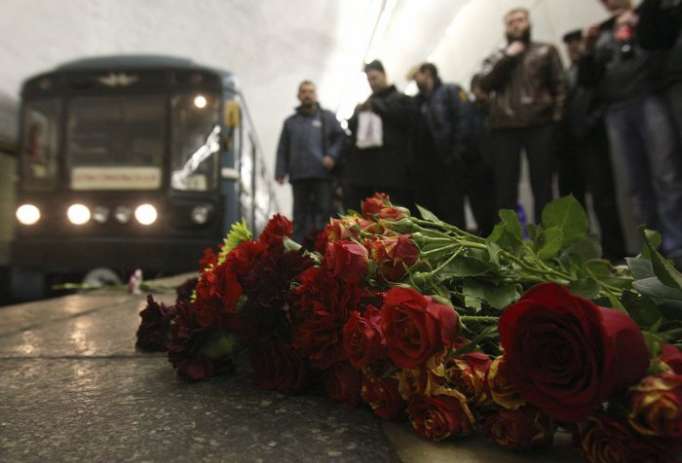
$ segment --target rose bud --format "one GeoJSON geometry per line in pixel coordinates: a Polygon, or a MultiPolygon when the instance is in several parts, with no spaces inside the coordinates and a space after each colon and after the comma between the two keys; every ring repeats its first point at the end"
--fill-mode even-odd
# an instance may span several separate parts
{"type": "Polygon", "coordinates": [[[497,444],[508,449],[519,450],[526,450],[550,447],[553,443],[554,434],[556,429],[552,419],[534,407],[527,406],[516,410],[509,410],[501,409],[491,415],[487,416],[483,423],[483,428],[486,435],[497,444]]]}
{"type": "Polygon", "coordinates": [[[674,373],[678,374],[682,374],[682,352],[676,347],[670,344],[666,344],[662,347],[662,351],[660,356],[660,360],[664,362],[674,373]]]}
{"type": "Polygon", "coordinates": [[[600,307],[588,300],[575,296],[562,286],[546,282],[531,289],[516,303],[505,310],[499,321],[499,331],[509,378],[523,398],[557,420],[571,422],[583,420],[615,394],[638,382],[646,373],[649,363],[649,353],[640,329],[626,313],[617,310],[600,307]]]}
{"type": "Polygon", "coordinates": [[[402,416],[407,404],[402,398],[398,389],[398,383],[395,378],[387,377],[389,378],[376,377],[369,375],[365,375],[361,391],[362,399],[369,404],[375,414],[380,417],[389,420],[396,419],[402,416]]]}
{"type": "Polygon", "coordinates": [[[648,376],[639,384],[631,389],[629,395],[631,411],[629,417],[630,424],[636,431],[643,435],[678,439],[682,438],[682,375],[665,374],[660,376],[648,376]]]}
{"type": "Polygon", "coordinates": [[[490,398],[495,404],[505,409],[512,410],[518,409],[526,404],[526,401],[522,399],[518,390],[510,381],[506,369],[504,357],[499,357],[494,360],[490,366],[486,376],[486,388],[490,398]]]}
{"type": "Polygon", "coordinates": [[[386,293],[381,311],[383,326],[389,358],[400,368],[417,368],[421,366],[434,354],[452,346],[458,330],[458,314],[453,308],[436,302],[430,297],[425,296],[413,289],[398,287],[390,290],[386,293]]]}
{"type": "Polygon", "coordinates": [[[279,214],[275,214],[269,221],[258,239],[269,246],[281,246],[285,238],[293,236],[293,223],[283,216],[279,214]]]}
{"type": "Polygon", "coordinates": [[[324,266],[330,269],[332,275],[345,281],[351,283],[356,283],[364,279],[367,273],[368,265],[368,253],[366,247],[351,241],[336,241],[327,245],[327,249],[325,255],[324,266]]]}
{"type": "Polygon", "coordinates": [[[590,418],[579,425],[576,437],[577,444],[584,458],[591,463],[671,463],[675,460],[671,453],[671,449],[664,444],[661,440],[639,436],[630,428],[626,422],[616,420],[607,416],[599,415],[590,418]]]}
{"type": "Polygon", "coordinates": [[[361,402],[361,394],[362,378],[361,373],[346,362],[341,362],[336,364],[326,372],[325,386],[328,396],[333,400],[344,403],[350,407],[355,407],[361,402]]]}
{"type": "Polygon", "coordinates": [[[414,396],[418,395],[429,396],[434,395],[437,391],[443,389],[446,385],[444,364],[443,366],[444,353],[438,353],[427,360],[426,364],[414,369],[402,369],[398,371],[397,376],[399,383],[399,391],[404,400],[408,401],[414,396]]]}
{"type": "Polygon", "coordinates": [[[391,206],[390,199],[388,195],[384,193],[375,193],[374,195],[362,201],[361,206],[361,210],[364,217],[370,219],[380,212],[383,208],[391,206]]]}
{"type": "Polygon", "coordinates": [[[492,360],[485,354],[477,352],[462,355],[458,357],[449,359],[445,362],[444,369],[445,377],[450,385],[465,395],[471,404],[482,404],[486,401],[485,378],[492,360]]]}
{"type": "Polygon", "coordinates": [[[384,237],[368,241],[367,244],[372,260],[377,263],[380,276],[389,281],[400,281],[406,274],[407,270],[417,262],[419,258],[419,249],[408,235],[398,235],[400,236],[384,237]]]}
{"type": "Polygon", "coordinates": [[[398,221],[405,218],[410,216],[409,210],[403,207],[385,207],[380,210],[378,214],[378,218],[385,220],[392,221],[398,221]]]}
{"type": "Polygon", "coordinates": [[[454,436],[462,436],[470,434],[473,430],[475,421],[463,395],[454,390],[450,390],[439,395],[429,396],[413,396],[408,405],[408,413],[411,424],[418,435],[433,441],[439,441],[454,436]]]}
{"type": "Polygon", "coordinates": [[[349,360],[354,367],[358,369],[362,369],[368,366],[373,362],[385,356],[385,341],[381,326],[381,316],[379,310],[371,306],[367,308],[364,316],[357,311],[352,312],[343,329],[343,343],[344,349],[349,360]]]}

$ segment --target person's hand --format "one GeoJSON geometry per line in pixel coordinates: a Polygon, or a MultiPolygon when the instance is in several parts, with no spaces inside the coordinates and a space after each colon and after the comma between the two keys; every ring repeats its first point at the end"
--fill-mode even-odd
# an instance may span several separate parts
{"type": "Polygon", "coordinates": [[[591,51],[594,49],[595,45],[601,34],[601,29],[599,24],[589,27],[584,33],[584,39],[585,47],[587,51],[591,51]]]}
{"type": "Polygon", "coordinates": [[[526,49],[526,45],[524,42],[520,41],[513,41],[507,48],[505,52],[507,56],[517,56],[524,52],[526,49]]]}
{"type": "Polygon", "coordinates": [[[277,176],[275,179],[278,184],[280,185],[284,185],[286,177],[287,176],[277,176]]]}
{"type": "Polygon", "coordinates": [[[626,11],[617,17],[616,24],[619,25],[627,24],[635,27],[639,21],[639,17],[635,11],[631,10],[626,11]]]}
{"type": "Polygon", "coordinates": [[[330,156],[329,155],[325,155],[322,160],[322,163],[325,168],[329,171],[330,171],[334,168],[335,164],[335,163],[334,159],[330,156]]]}

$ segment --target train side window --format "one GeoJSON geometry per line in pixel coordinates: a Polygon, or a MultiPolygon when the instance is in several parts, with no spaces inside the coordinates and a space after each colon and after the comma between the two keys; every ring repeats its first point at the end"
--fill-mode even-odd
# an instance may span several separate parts
{"type": "Polygon", "coordinates": [[[21,174],[23,186],[28,189],[45,190],[53,189],[57,182],[57,154],[59,142],[58,127],[58,119],[60,108],[59,100],[42,100],[28,103],[25,108],[23,125],[21,163],[21,174]]]}

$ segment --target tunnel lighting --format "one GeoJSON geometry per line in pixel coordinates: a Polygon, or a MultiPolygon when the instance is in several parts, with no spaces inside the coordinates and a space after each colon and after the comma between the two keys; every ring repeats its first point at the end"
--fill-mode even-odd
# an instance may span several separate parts
{"type": "Polygon", "coordinates": [[[104,223],[108,220],[109,214],[109,209],[105,207],[101,206],[97,206],[94,210],[93,215],[93,220],[98,223],[104,223]]]}
{"type": "Polygon", "coordinates": [[[91,218],[91,213],[88,207],[82,204],[73,204],[68,208],[67,212],[67,216],[70,222],[75,225],[82,225],[87,223],[91,218]]]}
{"type": "Polygon", "coordinates": [[[138,222],[143,225],[150,225],[154,223],[158,218],[158,214],[156,208],[150,204],[142,204],[135,209],[135,217],[138,222]]]}
{"type": "Polygon", "coordinates": [[[39,208],[34,205],[30,204],[24,204],[19,207],[16,212],[17,219],[21,224],[26,225],[32,225],[38,222],[41,216],[39,208]]]}
{"type": "Polygon", "coordinates": [[[208,102],[205,96],[201,95],[196,95],[194,98],[193,102],[194,106],[198,108],[199,109],[203,109],[207,106],[208,102]]]}
{"type": "Polygon", "coordinates": [[[129,222],[131,218],[132,214],[131,208],[124,206],[118,206],[115,211],[114,216],[119,223],[124,224],[129,222]]]}
{"type": "Polygon", "coordinates": [[[203,225],[207,223],[210,215],[211,210],[210,206],[202,205],[193,208],[191,214],[191,218],[192,222],[198,225],[203,225]]]}

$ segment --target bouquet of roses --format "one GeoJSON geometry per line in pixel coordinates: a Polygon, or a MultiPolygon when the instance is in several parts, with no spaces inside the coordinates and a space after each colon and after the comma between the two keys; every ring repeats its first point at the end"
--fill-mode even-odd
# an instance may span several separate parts
{"type": "Polygon", "coordinates": [[[551,446],[558,427],[572,432],[576,445],[590,462],[674,461],[682,436],[682,276],[656,250],[661,238],[647,230],[642,254],[619,268],[602,259],[598,244],[589,236],[586,214],[572,196],[556,200],[544,210],[541,225],[528,227],[529,239],[523,239],[520,222],[512,211],[500,211],[501,221],[486,239],[444,223],[424,208],[419,218],[392,204],[386,195],[378,194],[364,201],[360,212],[332,219],[316,240],[316,252],[307,252],[291,240],[292,223],[276,215],[256,240],[242,223],[234,226],[217,253],[205,251],[198,278],[180,289],[175,307],[156,304],[150,296],[137,337],[140,348],[167,350],[170,361],[184,379],[199,380],[230,370],[236,352],[247,352],[257,387],[295,394],[318,387],[334,400],[353,406],[365,403],[382,419],[408,419],[417,434],[434,441],[481,432],[503,447],[520,450],[551,446]]]}

